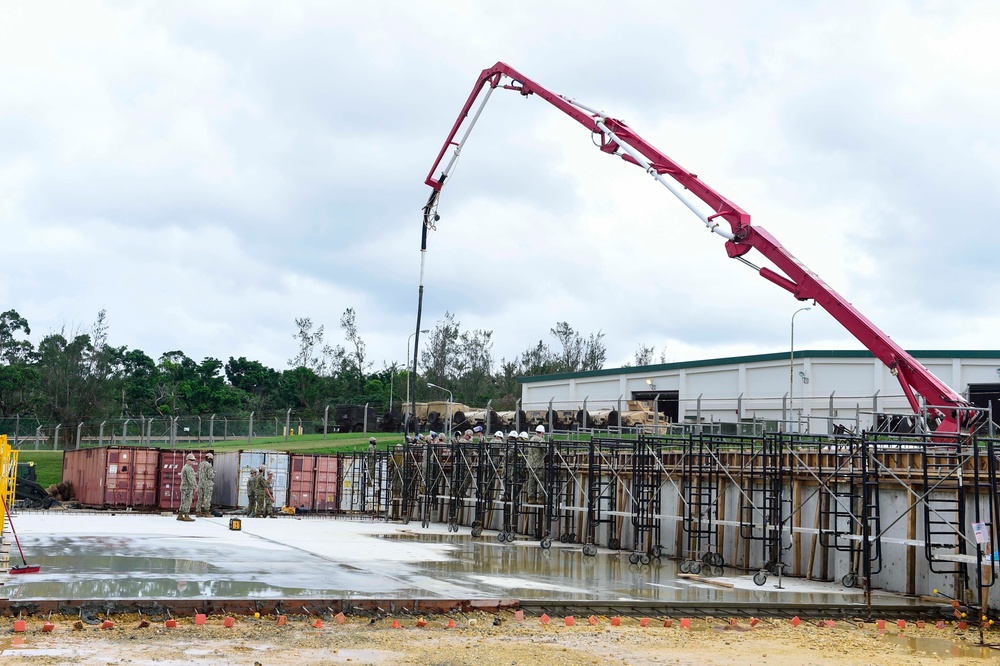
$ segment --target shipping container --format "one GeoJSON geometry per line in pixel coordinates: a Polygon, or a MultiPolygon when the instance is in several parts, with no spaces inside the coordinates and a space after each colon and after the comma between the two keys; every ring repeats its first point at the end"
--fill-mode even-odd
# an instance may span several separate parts
{"type": "Polygon", "coordinates": [[[337,455],[292,454],[290,460],[289,487],[289,497],[288,506],[306,510],[327,512],[337,510],[338,472],[337,455]]]}
{"type": "MultiPolygon", "coordinates": [[[[159,485],[158,504],[160,509],[173,511],[179,509],[181,497],[181,473],[187,454],[194,454],[196,458],[194,466],[196,472],[205,455],[212,451],[206,450],[178,450],[174,449],[166,450],[161,449],[158,474],[159,485]]],[[[192,511],[197,505],[198,491],[196,486],[193,496],[192,511]]]]}
{"type": "Polygon", "coordinates": [[[264,465],[267,471],[274,473],[272,489],[277,510],[288,504],[289,454],[284,452],[270,451],[223,451],[215,455],[215,484],[213,494],[213,504],[228,508],[246,507],[248,503],[246,489],[251,470],[264,465]]]}
{"type": "Polygon", "coordinates": [[[75,499],[85,506],[92,507],[147,509],[156,509],[160,450],[154,448],[142,447],[99,447],[64,451],[62,479],[72,484],[75,499]]]}

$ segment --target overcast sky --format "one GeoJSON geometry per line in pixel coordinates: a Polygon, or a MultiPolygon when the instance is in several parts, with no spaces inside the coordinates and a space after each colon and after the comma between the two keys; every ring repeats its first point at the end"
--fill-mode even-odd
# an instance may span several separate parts
{"type": "MultiPolygon", "coordinates": [[[[991,2],[675,3],[519,2],[59,2],[0,0],[0,310],[15,309],[31,323],[34,343],[50,332],[86,330],[106,307],[110,341],[151,355],[179,349],[192,358],[244,356],[283,370],[295,352],[295,317],[326,325],[328,343],[342,343],[339,315],[351,306],[375,367],[403,360],[416,315],[421,209],[430,191],[423,180],[480,71],[502,60],[549,89],[579,99],[623,121],[735,203],[900,344],[909,349],[1000,349],[996,218],[1000,201],[1000,5],[991,2]]],[[[539,98],[496,92],[441,197],[441,219],[428,244],[424,314],[427,328],[451,310],[464,329],[493,329],[495,358],[513,358],[564,320],[583,334],[604,331],[610,368],[630,361],[640,342],[673,361],[788,350],[791,314],[804,305],[728,256],[720,239],[642,171],[595,149],[588,132],[539,98]]],[[[817,308],[795,319],[796,350],[860,348],[827,313],[817,308]]]]}

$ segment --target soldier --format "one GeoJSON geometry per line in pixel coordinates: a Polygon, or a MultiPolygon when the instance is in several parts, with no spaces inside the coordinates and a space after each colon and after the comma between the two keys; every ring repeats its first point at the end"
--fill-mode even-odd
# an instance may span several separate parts
{"type": "Polygon", "coordinates": [[[482,443],[486,441],[486,437],[483,426],[477,425],[473,430],[473,437],[476,443],[482,443]]]}
{"type": "Polygon", "coordinates": [[[255,503],[254,514],[258,517],[263,517],[267,498],[265,493],[266,481],[265,473],[266,469],[264,465],[259,465],[256,482],[255,491],[256,505],[255,503]]]}
{"type": "Polygon", "coordinates": [[[196,474],[194,468],[195,457],[193,453],[189,453],[186,457],[185,464],[182,469],[181,474],[181,503],[178,512],[177,520],[187,522],[192,522],[196,520],[189,515],[191,508],[193,493],[197,483],[196,474]]]}
{"type": "Polygon", "coordinates": [[[266,476],[266,480],[263,481],[261,499],[264,504],[262,508],[262,516],[274,518],[274,503],[275,501],[273,493],[273,472],[268,471],[266,476]]]}
{"type": "MultiPolygon", "coordinates": [[[[543,467],[544,451],[542,446],[545,441],[545,429],[544,425],[538,425],[535,430],[535,434],[529,439],[532,445],[525,448],[525,455],[527,470],[527,478],[525,486],[527,498],[532,501],[538,501],[539,482],[544,472],[543,467]]],[[[526,439],[527,432],[522,432],[521,436],[526,439]]]]}
{"type": "Polygon", "coordinates": [[[209,452],[204,457],[198,468],[198,489],[197,514],[200,517],[208,517],[210,514],[211,502],[214,486],[214,479],[215,473],[213,465],[214,457],[213,453],[209,452]]]}
{"type": "Polygon", "coordinates": [[[251,468],[246,487],[248,503],[246,511],[246,515],[250,517],[254,516],[256,507],[257,469],[255,468],[251,468]]]}

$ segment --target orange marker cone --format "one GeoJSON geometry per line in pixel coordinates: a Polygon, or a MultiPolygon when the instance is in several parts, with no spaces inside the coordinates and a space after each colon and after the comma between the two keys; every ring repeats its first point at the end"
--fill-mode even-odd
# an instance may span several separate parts
{"type": "Polygon", "coordinates": [[[565,626],[575,626],[575,617],[573,616],[566,616],[565,619],[565,626]]]}
{"type": "Polygon", "coordinates": [[[732,627],[737,627],[738,625],[738,620],[735,618],[730,618],[729,622],[729,626],[732,627]]]}
{"type": "Polygon", "coordinates": [[[886,625],[885,620],[881,619],[877,621],[877,629],[878,633],[883,634],[885,633],[885,629],[886,625]]]}
{"type": "Polygon", "coordinates": [[[109,620],[105,619],[102,623],[100,627],[103,630],[112,629],[114,626],[114,622],[109,620]]]}
{"type": "Polygon", "coordinates": [[[451,629],[456,627],[455,621],[453,619],[449,619],[447,626],[447,628],[451,629]]]}
{"type": "Polygon", "coordinates": [[[551,618],[547,614],[543,613],[543,614],[540,618],[540,620],[541,624],[546,625],[549,623],[551,618]]]}
{"type": "Polygon", "coordinates": [[[334,618],[334,621],[338,624],[344,624],[346,621],[346,617],[343,612],[339,612],[334,618]]]}
{"type": "Polygon", "coordinates": [[[901,619],[897,620],[897,627],[901,630],[905,630],[906,625],[906,621],[904,619],[901,619]]]}
{"type": "Polygon", "coordinates": [[[172,628],[176,628],[177,626],[177,620],[175,619],[169,619],[165,621],[165,627],[169,629],[172,628]]]}
{"type": "Polygon", "coordinates": [[[965,630],[969,627],[968,626],[967,622],[963,621],[962,621],[958,623],[958,626],[959,630],[965,630]]]}
{"type": "Polygon", "coordinates": [[[751,627],[755,627],[760,621],[759,619],[755,617],[751,617],[750,619],[750,623],[751,627]]]}
{"type": "Polygon", "coordinates": [[[682,618],[680,622],[680,627],[683,629],[690,629],[690,619],[688,618],[682,618]]]}
{"type": "Polygon", "coordinates": [[[667,628],[671,628],[672,626],[672,619],[665,619],[663,623],[663,626],[667,628]]]}
{"type": "Polygon", "coordinates": [[[206,615],[201,613],[197,613],[195,617],[195,625],[206,625],[206,615]]]}
{"type": "Polygon", "coordinates": [[[398,629],[400,628],[400,624],[398,620],[394,619],[392,623],[392,628],[394,629],[398,629]]]}
{"type": "Polygon", "coordinates": [[[418,628],[422,628],[426,627],[428,623],[427,622],[424,618],[421,618],[416,621],[416,625],[418,628]]]}
{"type": "Polygon", "coordinates": [[[937,620],[935,627],[938,629],[944,629],[946,628],[946,624],[943,620],[939,620],[938,622],[937,620]]]}
{"type": "Polygon", "coordinates": [[[230,616],[225,617],[223,622],[223,626],[227,628],[232,628],[235,624],[235,619],[230,616]]]}
{"type": "Polygon", "coordinates": [[[592,615],[588,617],[588,622],[590,626],[596,626],[598,623],[596,616],[592,615]]]}
{"type": "Polygon", "coordinates": [[[22,620],[15,620],[14,623],[13,631],[17,633],[26,631],[26,621],[22,620]]]}
{"type": "Polygon", "coordinates": [[[283,626],[287,624],[287,616],[285,615],[278,615],[276,619],[276,625],[279,626],[283,626]]]}
{"type": "Polygon", "coordinates": [[[916,623],[917,628],[922,630],[925,626],[925,621],[919,619],[916,623]]]}
{"type": "Polygon", "coordinates": [[[621,618],[617,616],[611,618],[611,625],[614,626],[620,626],[621,624],[621,618]]]}
{"type": "Polygon", "coordinates": [[[55,626],[53,622],[49,621],[45,622],[42,628],[43,633],[44,632],[49,632],[53,631],[55,626]]]}
{"type": "Polygon", "coordinates": [[[523,621],[524,619],[524,611],[522,610],[519,610],[515,611],[515,620],[518,621],[523,621]]]}
{"type": "Polygon", "coordinates": [[[801,622],[801,620],[798,616],[794,616],[791,620],[791,624],[795,627],[799,626],[801,622]]]}
{"type": "Polygon", "coordinates": [[[649,618],[641,618],[639,622],[640,627],[644,628],[649,626],[650,620],[649,618]]]}
{"type": "Polygon", "coordinates": [[[835,621],[831,620],[827,620],[825,623],[825,627],[828,628],[835,628],[835,621]]]}
{"type": "Polygon", "coordinates": [[[322,619],[317,618],[317,620],[311,625],[315,628],[319,629],[323,627],[323,624],[322,619]]]}

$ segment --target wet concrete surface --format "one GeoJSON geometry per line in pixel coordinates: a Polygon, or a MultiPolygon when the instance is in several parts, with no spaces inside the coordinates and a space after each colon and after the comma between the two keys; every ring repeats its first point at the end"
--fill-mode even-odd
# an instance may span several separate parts
{"type": "MultiPolygon", "coordinates": [[[[198,519],[195,523],[177,522],[173,516],[52,512],[18,514],[17,529],[29,563],[42,565],[39,574],[3,575],[2,596],[14,600],[73,599],[237,598],[557,599],[609,602],[626,601],[681,601],[815,603],[863,603],[861,592],[836,585],[785,578],[778,590],[776,577],[757,588],[749,576],[726,569],[726,575],[713,579],[736,587],[729,589],[678,576],[676,562],[666,559],[650,565],[630,565],[627,553],[600,549],[596,557],[584,557],[581,546],[556,543],[546,552],[534,540],[500,544],[490,532],[474,540],[466,527],[453,535],[443,523],[426,528],[395,523],[313,518],[243,519],[241,531],[230,531],[227,518],[198,519]]],[[[877,594],[873,600],[900,604],[900,596],[877,594]]],[[[11,550],[11,564],[20,563],[16,550],[11,550]]]]}

